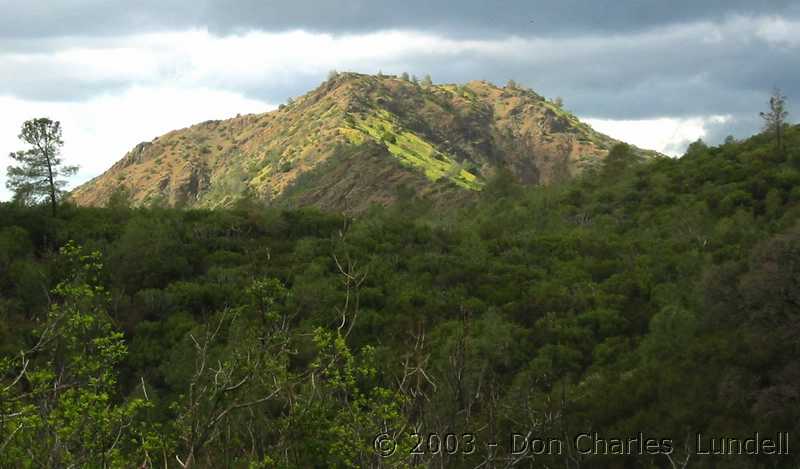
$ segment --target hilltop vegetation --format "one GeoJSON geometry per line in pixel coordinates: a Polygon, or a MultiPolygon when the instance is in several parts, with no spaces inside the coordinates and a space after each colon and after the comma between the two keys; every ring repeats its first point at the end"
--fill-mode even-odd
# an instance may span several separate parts
{"type": "Polygon", "coordinates": [[[333,75],[317,89],[272,112],[198,124],[140,144],[104,174],[75,190],[71,197],[79,205],[104,206],[116,192],[124,191],[135,206],[156,206],[208,208],[230,207],[243,198],[254,198],[278,207],[313,206],[328,210],[359,212],[376,203],[385,205],[395,201],[398,187],[406,187],[440,205],[456,206],[459,201],[470,200],[499,170],[509,171],[525,184],[547,184],[565,179],[600,161],[617,141],[596,132],[556,104],[513,83],[501,88],[486,82],[475,81],[462,85],[434,85],[396,77],[342,73],[333,75]]]}
{"type": "MultiPolygon", "coordinates": [[[[777,151],[769,134],[710,148],[696,142],[681,159],[657,157],[641,161],[629,147],[617,145],[604,161],[568,183],[549,186],[520,186],[509,171],[485,177],[480,198],[458,209],[443,209],[402,189],[391,207],[374,206],[355,217],[310,209],[290,210],[264,206],[258,197],[244,198],[228,209],[211,211],[128,207],[126,198],[114,198],[109,208],[63,206],[55,219],[46,210],[0,204],[0,380],[0,459],[38,468],[44,461],[88,467],[299,467],[476,467],[488,458],[486,442],[497,441],[497,465],[533,463],[532,454],[509,455],[512,432],[563,439],[564,455],[534,457],[540,467],[673,467],[694,451],[695,434],[741,438],[800,430],[800,380],[796,360],[800,335],[800,126],[785,129],[785,152],[777,151]],[[673,453],[626,457],[582,455],[569,442],[583,432],[621,438],[644,436],[672,441],[673,453]],[[412,431],[460,435],[461,449],[450,454],[408,456],[418,443],[412,431]],[[385,460],[374,453],[373,440],[384,432],[397,442],[397,451],[385,460]],[[476,451],[466,453],[463,433],[475,434],[476,451]]],[[[780,456],[690,456],[690,467],[794,467],[798,455],[780,456]]],[[[354,121],[349,138],[372,135],[380,114],[354,121]]],[[[379,124],[401,148],[426,148],[388,123],[379,124]]],[[[280,113],[268,118],[245,117],[227,124],[288,118],[280,113]]],[[[450,174],[467,186],[472,180],[459,171],[450,174]]]]}

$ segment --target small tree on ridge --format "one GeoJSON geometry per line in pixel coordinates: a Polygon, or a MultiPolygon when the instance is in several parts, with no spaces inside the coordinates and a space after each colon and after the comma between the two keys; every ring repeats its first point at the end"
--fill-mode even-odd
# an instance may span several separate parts
{"type": "Polygon", "coordinates": [[[783,140],[784,126],[788,113],[786,106],[786,98],[779,89],[776,88],[769,100],[769,112],[760,112],[760,116],[765,120],[764,131],[774,134],[778,151],[781,156],[784,152],[784,144],[783,140]]]}

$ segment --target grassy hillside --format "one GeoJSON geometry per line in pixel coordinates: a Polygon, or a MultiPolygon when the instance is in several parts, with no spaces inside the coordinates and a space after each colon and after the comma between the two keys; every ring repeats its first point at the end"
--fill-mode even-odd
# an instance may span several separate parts
{"type": "Polygon", "coordinates": [[[467,192],[476,192],[501,169],[509,170],[524,184],[546,184],[573,176],[587,166],[598,163],[617,142],[593,130],[566,111],[529,90],[512,87],[500,88],[486,82],[471,82],[464,85],[424,85],[394,77],[342,73],[331,78],[320,87],[273,112],[204,123],[170,133],[137,146],[107,172],[75,190],[71,198],[80,205],[105,205],[114,193],[124,188],[135,205],[215,208],[232,206],[236,201],[248,197],[286,206],[286,193],[294,194],[293,201],[309,201],[318,207],[346,209],[342,203],[351,189],[360,195],[357,201],[351,194],[349,208],[389,203],[397,198],[398,185],[389,183],[376,192],[369,191],[360,175],[367,165],[399,185],[413,188],[418,195],[442,201],[452,194],[451,186],[467,192]],[[317,187],[314,194],[301,194],[304,179],[331,179],[324,172],[336,167],[339,184],[317,187]],[[354,171],[341,171],[345,164],[354,171]]]}
{"type": "MultiPolygon", "coordinates": [[[[697,456],[696,436],[740,438],[798,432],[800,380],[795,359],[800,341],[800,127],[787,128],[784,155],[765,134],[711,148],[697,143],[680,159],[658,157],[643,161],[623,145],[575,180],[552,186],[520,186],[508,172],[488,179],[476,203],[453,211],[422,199],[412,190],[402,190],[392,206],[367,208],[356,217],[306,209],[282,210],[248,199],[227,210],[129,209],[119,199],[113,208],[64,207],[55,220],[45,211],[0,204],[0,399],[3,460],[39,461],[53,453],[66,462],[177,468],[176,456],[199,467],[476,467],[489,460],[540,467],[657,468],[689,458],[689,468],[796,467],[798,455],[697,456]],[[603,439],[653,438],[655,449],[629,455],[581,454],[576,435],[596,433],[603,439]],[[560,455],[513,454],[514,432],[562,441],[560,455]],[[456,434],[460,449],[440,453],[429,447],[428,434],[456,434]],[[396,449],[381,455],[374,450],[375,437],[386,434],[396,449]],[[71,248],[56,254],[70,240],[83,247],[82,255],[71,248]],[[19,350],[32,350],[24,372],[19,350]],[[92,427],[121,438],[99,438],[92,427]]],[[[315,187],[337,184],[347,165],[328,161],[334,167],[287,197],[305,206],[315,187]]],[[[454,141],[448,155],[457,155],[467,144],[454,141]]],[[[377,162],[381,148],[365,147],[377,162]]]]}

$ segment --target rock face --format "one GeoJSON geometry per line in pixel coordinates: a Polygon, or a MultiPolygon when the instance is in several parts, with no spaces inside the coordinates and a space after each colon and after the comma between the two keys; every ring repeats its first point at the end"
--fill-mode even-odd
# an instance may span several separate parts
{"type": "Polygon", "coordinates": [[[357,211],[374,203],[391,204],[401,187],[433,200],[468,198],[501,168],[509,170],[524,184],[549,184],[570,177],[603,159],[616,141],[595,131],[567,112],[532,91],[511,87],[501,88],[480,80],[461,85],[422,85],[394,77],[342,73],[330,79],[316,89],[274,112],[242,116],[223,121],[210,121],[170,133],[136,146],[108,171],[73,191],[72,200],[81,205],[105,205],[114,192],[125,187],[134,205],[163,204],[171,206],[211,208],[229,206],[242,197],[252,197],[273,203],[292,206],[312,205],[327,209],[357,211]]]}

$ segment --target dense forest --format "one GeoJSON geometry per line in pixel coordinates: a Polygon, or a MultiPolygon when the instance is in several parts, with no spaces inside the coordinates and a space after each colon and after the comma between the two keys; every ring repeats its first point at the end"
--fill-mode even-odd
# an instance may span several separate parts
{"type": "Polygon", "coordinates": [[[768,133],[710,148],[698,140],[683,157],[640,160],[624,143],[615,147],[604,163],[570,182],[546,187],[517,185],[510,174],[500,173],[469,206],[436,207],[405,189],[396,204],[355,215],[271,208],[245,198],[225,211],[132,208],[122,191],[104,208],[81,208],[63,203],[54,217],[49,208],[0,203],[0,463],[5,467],[128,467],[337,468],[341,467],[788,468],[800,464],[798,455],[704,455],[697,445],[715,439],[775,438],[776,433],[800,431],[800,146],[800,126],[786,127],[783,148],[768,133]]]}

